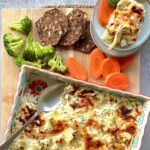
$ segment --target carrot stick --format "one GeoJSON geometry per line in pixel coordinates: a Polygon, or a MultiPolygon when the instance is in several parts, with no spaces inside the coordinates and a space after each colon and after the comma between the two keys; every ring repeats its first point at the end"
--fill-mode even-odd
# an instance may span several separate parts
{"type": "Polygon", "coordinates": [[[100,77],[102,73],[100,67],[100,66],[102,62],[105,58],[105,57],[104,53],[99,50],[101,49],[95,48],[90,55],[89,65],[90,73],[92,77],[97,79],[98,78],[100,77]]]}
{"type": "Polygon", "coordinates": [[[88,77],[87,78],[87,74],[84,68],[75,58],[71,57],[70,56],[67,60],[67,63],[66,64],[68,68],[68,72],[75,78],[81,80],[87,81],[88,77]]]}
{"type": "Polygon", "coordinates": [[[102,74],[104,78],[108,75],[114,72],[120,72],[120,66],[118,62],[118,61],[111,57],[104,59],[101,65],[101,68],[102,74]]]}
{"type": "Polygon", "coordinates": [[[109,19],[111,15],[115,9],[116,8],[114,8],[109,4],[108,0],[101,0],[101,3],[99,9],[99,14],[98,18],[99,16],[99,21],[102,26],[106,26],[108,23],[109,19]]]}
{"type": "Polygon", "coordinates": [[[121,69],[121,71],[123,71],[128,68],[134,59],[135,55],[130,55],[132,56],[124,57],[114,57],[114,59],[115,59],[119,62],[121,69]]]}
{"type": "Polygon", "coordinates": [[[129,83],[129,79],[127,75],[123,73],[116,72],[111,74],[110,74],[106,77],[103,85],[111,88],[118,89],[122,90],[127,88],[129,83]]]}

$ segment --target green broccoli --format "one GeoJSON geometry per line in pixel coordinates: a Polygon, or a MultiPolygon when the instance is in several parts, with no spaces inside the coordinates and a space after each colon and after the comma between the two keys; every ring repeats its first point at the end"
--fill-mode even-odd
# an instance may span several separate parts
{"type": "Polygon", "coordinates": [[[34,42],[32,43],[33,47],[34,51],[35,51],[36,59],[41,59],[50,55],[54,52],[54,47],[50,45],[44,46],[43,46],[38,42],[34,42]]]}
{"type": "Polygon", "coordinates": [[[44,56],[43,50],[43,46],[38,42],[32,42],[32,45],[35,52],[35,55],[36,59],[42,59],[44,56]]]}
{"type": "Polygon", "coordinates": [[[23,53],[23,56],[25,60],[33,62],[36,60],[35,52],[32,44],[33,40],[33,36],[32,32],[30,32],[27,38],[25,49],[23,53]]]}
{"type": "Polygon", "coordinates": [[[20,56],[21,57],[18,56],[15,60],[16,65],[19,67],[20,67],[25,64],[28,65],[34,66],[40,68],[42,68],[42,64],[41,64],[38,62],[32,62],[24,60],[24,58],[20,56]]]}
{"type": "Polygon", "coordinates": [[[17,22],[15,22],[9,25],[9,27],[10,29],[18,31],[25,34],[26,35],[30,34],[29,33],[32,29],[32,21],[27,17],[29,16],[25,16],[24,18],[17,22]]]}
{"type": "Polygon", "coordinates": [[[56,53],[52,59],[50,61],[49,59],[48,65],[51,69],[51,70],[56,72],[65,73],[67,71],[67,67],[63,65],[62,60],[62,59],[61,55],[57,52],[56,53]]]}
{"type": "Polygon", "coordinates": [[[54,51],[55,50],[53,46],[51,45],[47,45],[43,47],[43,52],[45,57],[46,56],[51,55],[54,51]]]}
{"type": "Polygon", "coordinates": [[[116,7],[118,3],[120,0],[109,0],[109,4],[114,7],[116,7]]]}
{"type": "Polygon", "coordinates": [[[21,51],[21,49],[24,45],[24,42],[23,37],[19,36],[15,36],[10,33],[6,33],[6,35],[5,33],[3,37],[4,45],[8,54],[13,57],[18,57],[16,56],[20,55],[21,51]]]}

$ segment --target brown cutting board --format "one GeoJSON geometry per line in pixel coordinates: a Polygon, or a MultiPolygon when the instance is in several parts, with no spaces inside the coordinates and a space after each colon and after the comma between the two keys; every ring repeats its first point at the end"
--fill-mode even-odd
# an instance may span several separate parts
{"type": "MultiPolygon", "coordinates": [[[[10,115],[10,111],[13,103],[13,99],[16,91],[16,87],[18,80],[19,70],[15,65],[13,58],[7,55],[7,54],[3,45],[2,51],[3,49],[2,58],[3,65],[2,72],[2,134],[3,136],[6,129],[7,122],[10,115]]],[[[14,32],[9,29],[8,26],[11,22],[17,21],[23,17],[27,15],[28,16],[32,19],[33,23],[33,28],[34,40],[40,41],[39,40],[34,23],[36,22],[39,17],[42,17],[43,13],[49,8],[40,8],[38,9],[3,9],[2,14],[2,34],[9,32],[19,35],[18,33],[14,31],[14,32]]],[[[126,90],[137,93],[139,92],[140,80],[139,82],[140,76],[140,58],[138,53],[137,55],[134,60],[134,61],[126,71],[126,72],[129,76],[130,80],[130,85],[128,89],[126,90]]],[[[89,75],[88,65],[89,58],[89,54],[86,54],[68,49],[62,50],[61,48],[60,52],[62,53],[65,63],[65,61],[68,56],[72,56],[74,57],[83,64],[89,75]]],[[[81,8],[82,10],[87,12],[90,19],[92,15],[93,8],[81,8]]],[[[95,80],[93,79],[89,76],[89,81],[100,83],[101,83],[101,79],[95,80]]],[[[67,13],[73,9],[71,8],[60,8],[66,13],[67,13]]]]}

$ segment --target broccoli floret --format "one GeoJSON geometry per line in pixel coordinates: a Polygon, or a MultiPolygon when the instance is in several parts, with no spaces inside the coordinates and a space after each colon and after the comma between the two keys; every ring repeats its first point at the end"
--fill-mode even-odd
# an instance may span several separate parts
{"type": "Polygon", "coordinates": [[[33,47],[34,51],[35,51],[35,55],[36,59],[42,59],[44,56],[43,50],[43,46],[38,42],[34,42],[32,43],[33,47]]]}
{"type": "Polygon", "coordinates": [[[47,45],[43,47],[43,52],[45,57],[46,56],[50,55],[54,52],[55,48],[51,45],[47,45]]]}
{"type": "Polygon", "coordinates": [[[52,59],[50,61],[49,59],[48,65],[51,69],[51,70],[56,72],[65,73],[67,70],[67,68],[64,64],[63,66],[62,59],[61,55],[57,52],[56,53],[52,59]]]}
{"type": "Polygon", "coordinates": [[[109,0],[110,5],[114,7],[116,7],[118,3],[120,0],[109,0]]]}
{"type": "Polygon", "coordinates": [[[34,66],[39,68],[43,67],[41,66],[43,65],[38,62],[32,62],[24,60],[24,58],[22,57],[17,57],[15,60],[16,65],[19,67],[20,67],[25,64],[28,65],[34,66]]]}
{"type": "Polygon", "coordinates": [[[32,29],[32,21],[27,17],[29,16],[25,16],[24,18],[17,22],[15,22],[9,25],[9,27],[10,29],[18,31],[27,35],[29,34],[29,33],[32,29]]]}
{"type": "Polygon", "coordinates": [[[13,57],[18,57],[16,56],[20,55],[21,51],[21,49],[24,45],[24,42],[23,37],[19,36],[20,37],[16,36],[15,36],[10,33],[6,33],[5,35],[4,33],[3,39],[5,48],[8,54],[13,57]]]}
{"type": "Polygon", "coordinates": [[[33,47],[34,51],[35,51],[36,59],[41,59],[45,57],[50,56],[54,51],[54,47],[50,45],[44,46],[43,46],[38,42],[34,42],[32,43],[33,47]]]}
{"type": "Polygon", "coordinates": [[[33,34],[30,32],[27,38],[25,49],[23,53],[23,56],[25,60],[33,62],[36,60],[35,52],[32,44],[33,40],[33,34]]]}

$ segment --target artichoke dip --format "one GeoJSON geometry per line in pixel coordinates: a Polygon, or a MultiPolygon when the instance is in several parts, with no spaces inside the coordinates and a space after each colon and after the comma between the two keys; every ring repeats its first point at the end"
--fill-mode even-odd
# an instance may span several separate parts
{"type": "Polygon", "coordinates": [[[118,4],[117,3],[117,7],[114,11],[110,18],[107,27],[106,25],[106,30],[102,36],[102,40],[107,43],[109,44],[109,49],[112,49],[118,45],[121,47],[126,47],[136,41],[140,30],[141,24],[144,20],[144,18],[145,10],[143,5],[134,0],[120,0],[118,4]]]}
{"type": "MultiPolygon", "coordinates": [[[[63,94],[61,98],[61,102],[60,106],[56,109],[48,113],[41,113],[29,127],[23,132],[20,135],[9,147],[9,150],[130,150],[132,143],[133,138],[137,135],[138,126],[137,119],[141,114],[143,110],[143,102],[138,100],[134,98],[128,98],[119,96],[114,94],[102,92],[88,88],[82,87],[78,85],[68,85],[65,89],[63,94]]],[[[17,114],[14,119],[15,120],[11,129],[12,134],[19,129],[25,121],[29,119],[35,112],[37,108],[37,104],[32,102],[26,99],[24,104],[22,104],[17,114]]]]}

